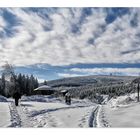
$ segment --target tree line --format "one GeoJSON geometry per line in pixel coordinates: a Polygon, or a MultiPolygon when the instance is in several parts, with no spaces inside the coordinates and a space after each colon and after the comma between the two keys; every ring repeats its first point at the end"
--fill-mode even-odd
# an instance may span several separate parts
{"type": "Polygon", "coordinates": [[[27,95],[25,96],[33,95],[34,93],[34,89],[38,87],[39,84],[37,78],[36,78],[32,75],[28,76],[30,75],[25,75],[20,73],[16,75],[15,73],[13,77],[12,74],[7,82],[6,78],[7,78],[5,74],[6,73],[2,73],[0,87],[0,94],[6,97],[12,97],[15,92],[17,92],[22,95],[27,95]]]}
{"type": "Polygon", "coordinates": [[[118,96],[128,94],[134,93],[136,90],[136,89],[135,85],[134,85],[130,83],[128,84],[117,84],[104,86],[104,85],[101,86],[89,85],[78,87],[72,88],[67,90],[69,91],[69,92],[73,97],[82,99],[87,98],[91,100],[97,99],[95,98],[100,96],[98,95],[108,95],[110,99],[111,98],[115,96],[118,96]]]}

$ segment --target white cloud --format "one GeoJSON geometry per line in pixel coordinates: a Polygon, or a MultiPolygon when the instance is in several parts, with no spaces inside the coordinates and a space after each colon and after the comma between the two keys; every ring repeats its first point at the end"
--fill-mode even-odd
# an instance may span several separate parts
{"type": "Polygon", "coordinates": [[[1,15],[0,18],[0,32],[3,31],[4,31],[4,29],[7,25],[7,24],[3,17],[1,15]]]}
{"type": "MultiPolygon", "coordinates": [[[[125,62],[129,63],[139,62],[140,58],[140,51],[132,51],[130,50],[140,49],[139,46],[140,44],[139,37],[136,37],[136,34],[140,33],[140,25],[134,28],[130,26],[130,21],[137,12],[138,16],[138,23],[139,25],[140,17],[139,8],[131,9],[131,13],[125,15],[117,18],[115,21],[108,25],[106,24],[105,19],[107,14],[103,8],[99,9],[93,9],[92,14],[89,16],[85,17],[84,22],[81,24],[78,23],[81,17],[82,13],[82,8],[61,8],[48,14],[49,19],[44,18],[40,13],[31,11],[18,8],[9,8],[8,11],[15,15],[17,19],[19,24],[13,28],[15,32],[12,37],[7,37],[1,40],[0,53],[1,66],[5,60],[12,64],[17,65],[27,65],[39,63],[47,63],[51,65],[64,65],[80,63],[120,63],[125,62]],[[79,32],[75,34],[71,32],[71,30],[73,23],[79,27],[79,32]],[[94,39],[94,44],[87,44],[88,40],[92,38],[94,39]],[[122,53],[129,51],[131,53],[122,53]],[[104,26],[105,30],[101,27],[104,26]],[[48,27],[51,30],[47,30],[48,27]]],[[[0,30],[3,30],[6,26],[6,21],[0,16],[0,30]]]]}
{"type": "Polygon", "coordinates": [[[58,73],[57,75],[60,77],[66,78],[69,77],[74,77],[83,76],[83,74],[79,75],[81,74],[76,74],[64,73],[58,73]]]}

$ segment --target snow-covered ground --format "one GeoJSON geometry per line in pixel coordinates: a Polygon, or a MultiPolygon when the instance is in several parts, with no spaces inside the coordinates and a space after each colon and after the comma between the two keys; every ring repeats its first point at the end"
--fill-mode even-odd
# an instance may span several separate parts
{"type": "Polygon", "coordinates": [[[10,125],[10,121],[11,117],[10,116],[9,107],[7,102],[0,102],[0,127],[8,127],[10,125]]]}
{"type": "Polygon", "coordinates": [[[11,117],[10,116],[9,105],[6,98],[0,95],[0,125],[1,127],[5,127],[9,126],[11,117]]]}
{"type": "Polygon", "coordinates": [[[91,102],[88,100],[84,100],[72,99],[72,104],[70,105],[65,104],[64,99],[62,98],[53,98],[50,96],[31,96],[29,97],[24,97],[20,100],[20,104],[17,108],[14,104],[14,100],[12,99],[7,99],[8,102],[0,102],[0,127],[50,127],[68,127],[66,128],[75,127],[92,127],[95,125],[92,125],[94,119],[93,117],[93,113],[97,106],[96,104],[91,102]]]}
{"type": "Polygon", "coordinates": [[[107,104],[102,106],[100,115],[101,115],[100,119],[103,120],[103,119],[107,122],[109,127],[140,127],[140,103],[137,103],[137,93],[134,94],[122,96],[116,98],[112,98],[107,104]]]}
{"type": "Polygon", "coordinates": [[[56,127],[70,128],[85,127],[136,127],[140,127],[140,103],[137,103],[137,101],[136,94],[130,94],[132,95],[128,95],[117,97],[115,99],[115,97],[106,102],[106,104],[100,105],[90,102],[92,101],[86,100],[72,99],[72,104],[70,105],[65,104],[64,99],[65,98],[54,98],[51,96],[38,96],[22,97],[22,98],[18,107],[17,108],[14,104],[14,100],[12,99],[8,99],[1,96],[0,97],[0,127],[56,127]]]}

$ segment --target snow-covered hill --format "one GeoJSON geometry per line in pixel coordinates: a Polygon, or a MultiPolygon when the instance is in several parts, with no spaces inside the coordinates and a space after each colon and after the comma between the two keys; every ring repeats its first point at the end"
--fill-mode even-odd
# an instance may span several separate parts
{"type": "Polygon", "coordinates": [[[135,79],[136,78],[138,77],[132,76],[117,76],[101,75],[89,75],[91,76],[86,76],[76,77],[66,78],[60,79],[49,81],[47,83],[49,86],[58,87],[62,86],[67,87],[74,87],[83,86],[91,84],[95,85],[100,84],[111,84],[109,83],[114,84],[120,83],[122,82],[127,83],[135,79]]]}

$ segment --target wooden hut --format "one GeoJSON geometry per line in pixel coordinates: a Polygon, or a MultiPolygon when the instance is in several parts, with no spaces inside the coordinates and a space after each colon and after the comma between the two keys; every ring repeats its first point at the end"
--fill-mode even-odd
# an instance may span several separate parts
{"type": "Polygon", "coordinates": [[[55,90],[51,87],[46,85],[42,85],[44,86],[41,86],[35,89],[34,90],[35,93],[41,95],[49,95],[54,94],[55,90]]]}

